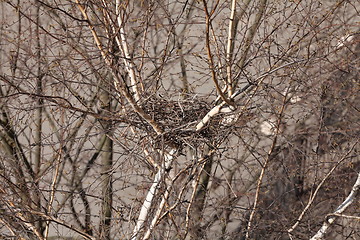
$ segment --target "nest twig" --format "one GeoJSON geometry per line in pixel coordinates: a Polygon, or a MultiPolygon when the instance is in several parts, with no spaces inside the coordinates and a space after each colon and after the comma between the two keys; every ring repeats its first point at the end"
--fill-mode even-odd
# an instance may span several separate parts
{"type": "Polygon", "coordinates": [[[156,143],[160,146],[161,144],[170,142],[178,146],[189,145],[195,147],[202,143],[212,141],[219,135],[222,128],[219,128],[219,122],[217,118],[214,118],[210,124],[201,131],[197,132],[195,129],[196,124],[202,119],[211,108],[208,102],[200,98],[191,98],[177,99],[175,100],[152,96],[145,99],[140,105],[144,111],[152,117],[156,122],[160,124],[164,131],[164,134],[157,136],[152,134],[153,131],[151,127],[138,116],[134,113],[127,116],[131,122],[139,128],[153,135],[156,143]]]}

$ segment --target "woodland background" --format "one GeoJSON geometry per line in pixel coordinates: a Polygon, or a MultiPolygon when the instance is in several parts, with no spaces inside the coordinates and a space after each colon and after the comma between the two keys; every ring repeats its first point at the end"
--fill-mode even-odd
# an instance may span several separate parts
{"type": "Polygon", "coordinates": [[[0,239],[342,239],[360,239],[360,158],[359,154],[360,124],[360,62],[359,1],[265,0],[209,0],[140,0],[136,1],[80,0],[1,0],[0,8],[0,239]]]}

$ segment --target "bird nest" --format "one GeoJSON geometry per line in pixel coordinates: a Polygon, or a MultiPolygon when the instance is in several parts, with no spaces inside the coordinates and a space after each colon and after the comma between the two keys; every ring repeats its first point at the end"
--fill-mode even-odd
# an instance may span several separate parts
{"type": "MultiPolygon", "coordinates": [[[[181,98],[175,100],[168,98],[151,96],[147,98],[139,104],[143,110],[153,118],[161,127],[164,131],[164,134],[157,136],[154,135],[155,140],[159,143],[170,142],[180,145],[187,145],[196,146],[202,143],[216,140],[216,136],[219,136],[219,132],[224,130],[220,128],[219,119],[215,117],[205,128],[200,131],[195,131],[196,124],[210,111],[211,107],[205,99],[197,98],[181,98]]],[[[136,126],[144,130],[148,133],[154,132],[153,131],[152,127],[137,115],[133,122],[137,122],[136,126]]]]}

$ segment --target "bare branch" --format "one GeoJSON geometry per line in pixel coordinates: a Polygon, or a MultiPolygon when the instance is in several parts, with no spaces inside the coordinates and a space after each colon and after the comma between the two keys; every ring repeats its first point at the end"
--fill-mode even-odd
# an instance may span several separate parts
{"type": "MultiPolygon", "coordinates": [[[[349,151],[335,164],[322,180],[316,188],[313,194],[311,195],[309,200],[307,204],[297,219],[295,224],[291,226],[288,230],[289,237],[291,237],[291,234],[299,224],[310,207],[314,201],[320,189],[321,189],[325,182],[340,164],[347,159],[348,155],[353,151],[358,142],[356,142],[356,143],[352,145],[349,151]]],[[[329,225],[327,224],[329,223],[324,223],[323,227],[324,226],[326,225],[326,227],[324,227],[325,231],[326,231],[329,226],[334,222],[335,218],[331,218],[333,219],[329,225]]],[[[353,185],[357,187],[355,189],[353,186],[353,191],[357,192],[359,187],[358,181],[360,181],[358,176],[358,179],[355,185],[353,185]]],[[[319,233],[321,237],[325,232],[322,234],[323,230],[319,229],[319,233]]],[[[352,203],[353,199],[352,191],[349,196],[351,196],[351,200],[350,204],[352,203]]],[[[344,201],[343,204],[345,203],[345,209],[348,205],[346,204],[349,202],[344,201]]],[[[341,212],[334,212],[337,213],[343,213],[341,212]]]]}
{"type": "Polygon", "coordinates": [[[139,238],[139,234],[142,229],[147,218],[153,202],[153,197],[154,199],[155,195],[164,175],[165,171],[170,168],[175,157],[176,151],[178,150],[174,149],[171,149],[169,153],[164,153],[164,161],[162,165],[161,169],[159,169],[154,178],[153,183],[150,188],[145,199],[141,208],[137,222],[132,235],[131,239],[134,240],[139,238]]]}
{"type": "MultiPolygon", "coordinates": [[[[360,188],[360,173],[358,173],[358,176],[356,181],[352,188],[351,192],[343,202],[343,203],[338,206],[334,213],[329,215],[323,225],[319,230],[311,239],[312,240],[317,240],[324,239],[324,237],[326,233],[338,217],[346,217],[341,215],[356,199],[358,197],[358,193],[360,188]]],[[[351,218],[359,220],[360,218],[358,217],[346,216],[347,218],[351,218]]]]}
{"type": "Polygon", "coordinates": [[[236,0],[232,0],[231,5],[231,11],[229,25],[228,36],[227,47],[226,56],[227,68],[226,66],[227,72],[227,82],[228,94],[230,97],[233,93],[233,88],[232,84],[233,80],[232,76],[233,56],[234,46],[235,44],[237,28],[239,20],[240,20],[248,7],[251,0],[246,0],[240,11],[240,13],[237,13],[236,6],[236,0]]]}
{"type": "MultiPolygon", "coordinates": [[[[211,19],[211,15],[208,10],[207,4],[205,0],[203,0],[204,9],[206,16],[206,46],[209,64],[210,69],[211,71],[212,79],[219,94],[222,100],[228,104],[232,106],[234,106],[234,103],[225,96],[220,87],[216,76],[215,70],[215,66],[213,58],[211,51],[210,38],[211,19]]],[[[212,12],[215,11],[216,7],[213,8],[212,12]]]]}
{"type": "Polygon", "coordinates": [[[268,152],[265,160],[263,164],[262,163],[262,168],[258,179],[257,184],[254,201],[249,218],[246,232],[245,239],[249,239],[250,235],[250,233],[253,222],[252,222],[256,212],[258,206],[260,190],[262,185],[265,172],[267,169],[269,162],[270,161],[276,146],[277,142],[278,135],[280,134],[280,127],[285,108],[287,99],[287,96],[284,96],[282,105],[280,110],[278,114],[278,117],[275,131],[271,146],[268,152]]]}

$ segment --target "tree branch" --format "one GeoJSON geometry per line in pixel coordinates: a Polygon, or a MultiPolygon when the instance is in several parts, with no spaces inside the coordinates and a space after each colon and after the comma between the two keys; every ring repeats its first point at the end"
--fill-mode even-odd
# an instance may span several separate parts
{"type": "MultiPolygon", "coordinates": [[[[360,188],[360,173],[359,171],[357,179],[350,193],[344,201],[338,207],[334,212],[334,213],[329,215],[326,220],[318,231],[310,240],[319,240],[324,239],[324,237],[326,233],[338,217],[344,217],[340,214],[342,213],[359,197],[358,195],[360,188]]],[[[360,218],[358,217],[349,217],[359,220],[360,218]]]]}
{"type": "Polygon", "coordinates": [[[152,202],[158,188],[162,180],[162,178],[166,170],[170,168],[174,159],[177,150],[173,148],[174,149],[171,149],[169,153],[165,153],[164,156],[164,161],[162,165],[161,169],[158,170],[157,174],[156,174],[152,185],[150,188],[141,208],[137,222],[132,235],[130,240],[134,240],[138,239],[140,231],[141,231],[147,218],[147,216],[151,208],[152,202]]]}
{"type": "MultiPolygon", "coordinates": [[[[332,168],[325,176],[319,184],[312,195],[311,195],[309,200],[307,204],[297,219],[295,224],[289,228],[287,232],[288,232],[290,238],[292,238],[291,234],[299,224],[307,211],[310,207],[314,201],[319,191],[325,182],[335,170],[347,157],[353,150],[358,143],[358,140],[350,149],[332,168]]],[[[357,188],[359,187],[357,184],[357,188]]],[[[358,189],[355,190],[358,191],[358,189]]],[[[328,228],[327,226],[326,229],[328,228]]]]}
{"type": "MultiPolygon", "coordinates": [[[[206,17],[206,31],[205,35],[206,39],[206,47],[209,63],[209,67],[211,72],[212,78],[212,79],[219,94],[222,100],[231,106],[234,106],[234,103],[224,95],[218,82],[215,71],[215,66],[213,58],[211,51],[210,38],[211,15],[208,10],[206,1],[204,0],[203,1],[204,9],[206,17]]],[[[216,5],[212,11],[212,13],[215,11],[216,7],[216,5]]]]}

